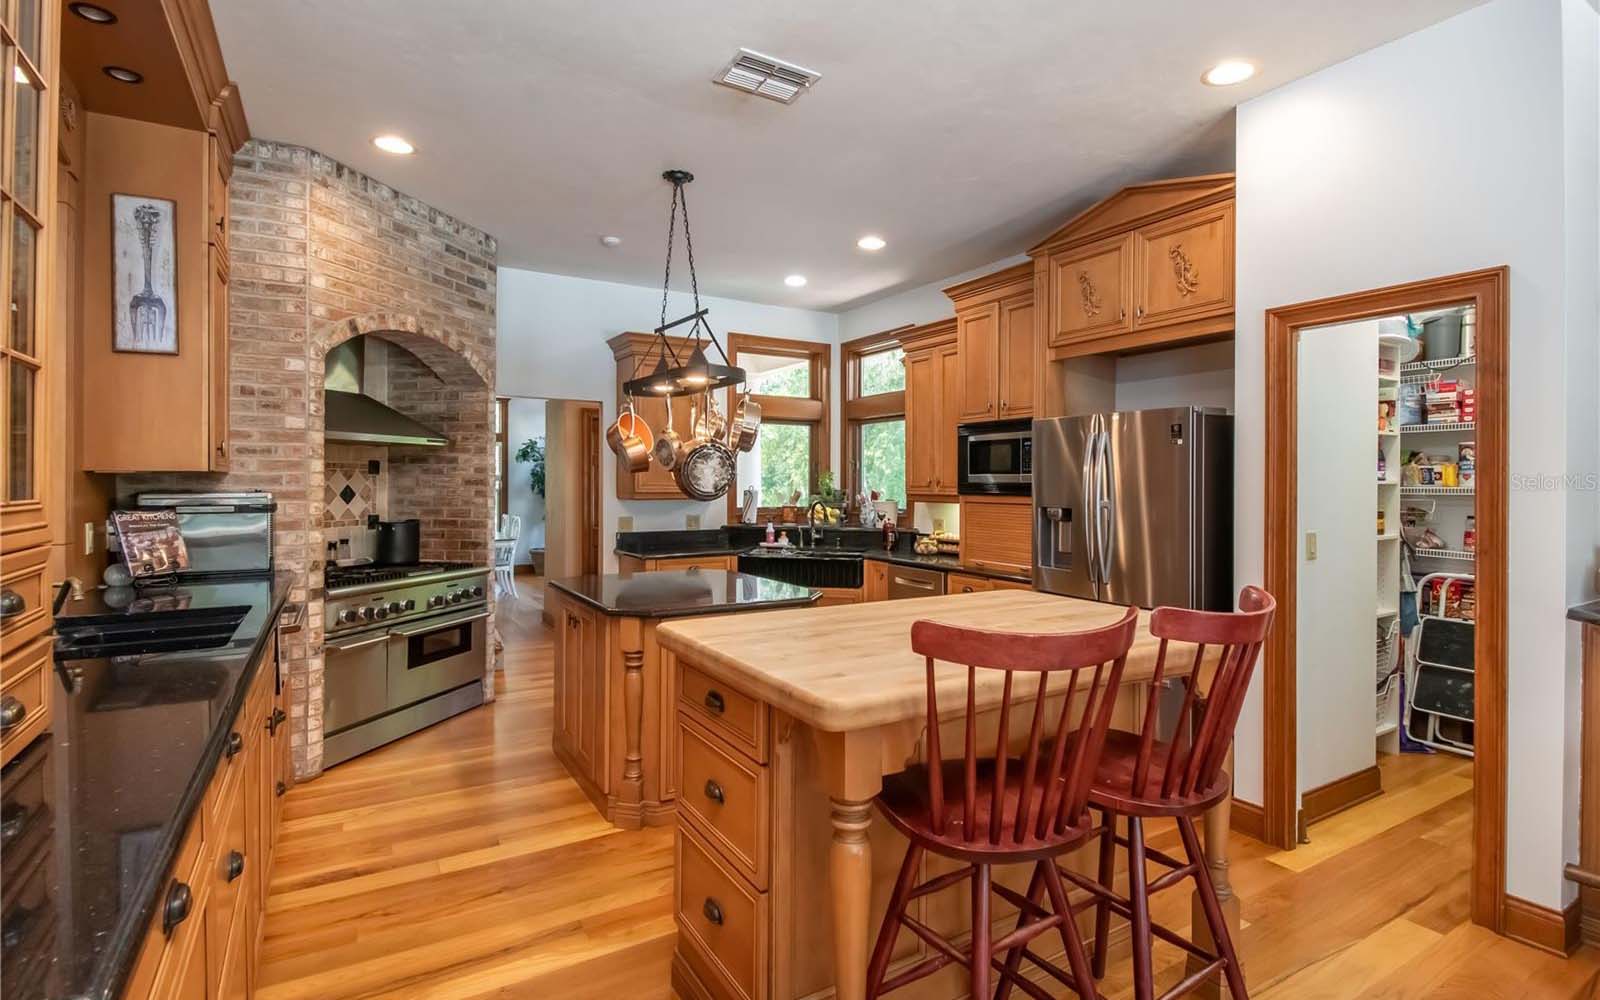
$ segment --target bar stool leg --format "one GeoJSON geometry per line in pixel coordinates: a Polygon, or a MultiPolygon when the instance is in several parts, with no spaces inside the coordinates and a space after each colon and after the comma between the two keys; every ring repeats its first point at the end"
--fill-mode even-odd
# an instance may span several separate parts
{"type": "Polygon", "coordinates": [[[924,849],[912,843],[908,848],[882,923],[868,967],[866,997],[871,1000],[879,995],[901,926],[901,917],[905,910],[911,891],[915,887],[918,869],[924,849]]]}
{"type": "Polygon", "coordinates": [[[1145,846],[1141,819],[1136,816],[1128,816],[1129,868],[1129,900],[1132,920],[1131,939],[1135,1000],[1154,1000],[1152,938],[1145,846]]]}
{"type": "MultiPolygon", "coordinates": [[[[1013,985],[1013,977],[1019,972],[1022,960],[1022,948],[1013,948],[1007,951],[1005,959],[1005,971],[996,987],[994,1000],[1009,1000],[1013,985]]],[[[1053,865],[1053,860],[1037,863],[1025,896],[1030,902],[1037,904],[1042,900],[1045,892],[1045,885],[1043,871],[1047,865],[1053,865]]],[[[1032,922],[1032,916],[1028,911],[1024,910],[1019,913],[1016,929],[1021,929],[1032,922]]]]}
{"type": "Polygon", "coordinates": [[[1067,893],[1053,859],[1042,863],[1039,867],[1043,870],[1053,909],[1064,917],[1060,930],[1069,965],[1080,1000],[1095,1000],[1097,994],[1091,964],[1086,954],[1078,925],[1073,917],[1067,893]]]}
{"type": "MultiPolygon", "coordinates": [[[[1103,978],[1106,973],[1110,916],[1109,902],[1101,896],[1096,903],[1092,969],[1095,979],[1103,978]]],[[[1099,884],[1109,892],[1112,888],[1114,874],[1116,815],[1106,809],[1102,813],[1105,829],[1100,838],[1098,875],[1099,884]]]]}
{"type": "Polygon", "coordinates": [[[989,995],[991,950],[993,941],[990,916],[991,906],[992,870],[988,864],[975,864],[974,869],[971,914],[972,921],[970,970],[971,984],[971,997],[980,998],[989,995]]]}
{"type": "Polygon", "coordinates": [[[1198,868],[1195,877],[1197,889],[1213,941],[1225,963],[1223,969],[1231,1000],[1248,1000],[1241,968],[1215,888],[1212,882],[1192,819],[1188,817],[1178,817],[1177,822],[1187,856],[1198,868]]]}

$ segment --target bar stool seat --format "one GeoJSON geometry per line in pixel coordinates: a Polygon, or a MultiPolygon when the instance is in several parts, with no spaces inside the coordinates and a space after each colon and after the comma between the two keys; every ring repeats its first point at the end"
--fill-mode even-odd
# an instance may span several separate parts
{"type": "MultiPolygon", "coordinates": [[[[927,765],[919,764],[884,779],[877,803],[880,813],[902,834],[955,859],[996,864],[1035,859],[1039,851],[1061,851],[1073,849],[1095,836],[1095,828],[1073,828],[1063,835],[1036,836],[1030,828],[1021,839],[1008,838],[1000,844],[989,843],[987,833],[995,816],[995,780],[998,769],[994,760],[984,760],[977,766],[972,836],[968,835],[966,819],[958,813],[949,818],[942,833],[935,830],[927,765]]],[[[1003,823],[1013,823],[1022,809],[1024,795],[1029,799],[1026,815],[1040,816],[1050,789],[1044,781],[1036,781],[1030,793],[1023,790],[1024,760],[1014,757],[1008,759],[998,813],[1003,823]]],[[[964,766],[961,760],[944,761],[943,782],[945,788],[960,789],[964,780],[964,766]]],[[[1057,799],[1065,791],[1065,780],[1056,781],[1053,793],[1057,799]]]]}
{"type": "MultiPolygon", "coordinates": [[[[1125,814],[1136,811],[1147,817],[1189,815],[1207,810],[1231,792],[1231,775],[1221,771],[1214,780],[1190,794],[1168,799],[1150,799],[1131,794],[1142,739],[1139,734],[1120,730],[1112,730],[1107,733],[1105,748],[1090,796],[1091,805],[1125,814]]],[[[1158,744],[1152,747],[1149,765],[1149,781],[1158,787],[1165,782],[1168,763],[1172,755],[1170,744],[1158,744]]],[[[1187,761],[1179,761],[1180,768],[1187,761]]]]}

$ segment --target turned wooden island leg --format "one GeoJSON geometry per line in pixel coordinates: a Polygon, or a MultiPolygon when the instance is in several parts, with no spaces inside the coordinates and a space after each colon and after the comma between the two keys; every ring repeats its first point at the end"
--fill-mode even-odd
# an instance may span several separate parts
{"type": "MultiPolygon", "coordinates": [[[[1204,814],[1202,833],[1205,868],[1215,889],[1235,950],[1239,951],[1240,908],[1238,899],[1232,888],[1229,874],[1228,843],[1231,821],[1231,796],[1225,798],[1204,814]]],[[[1201,948],[1216,953],[1217,949],[1209,930],[1200,893],[1194,892],[1191,902],[1192,940],[1201,948]]],[[[1226,998],[1228,993],[1219,973],[1212,976],[1195,991],[1194,996],[1209,998],[1226,998]]],[[[1187,971],[1196,971],[1202,964],[1191,955],[1187,971]]]]}
{"type": "Polygon", "coordinates": [[[868,945],[872,931],[869,926],[872,873],[871,849],[867,834],[871,821],[872,801],[851,801],[831,798],[832,839],[829,861],[837,1000],[864,1000],[868,958],[868,945]]]}
{"type": "Polygon", "coordinates": [[[642,756],[645,690],[642,624],[639,619],[625,618],[620,631],[623,673],[622,677],[624,746],[624,761],[612,819],[614,824],[624,829],[640,829],[643,825],[644,775],[642,756]]]}

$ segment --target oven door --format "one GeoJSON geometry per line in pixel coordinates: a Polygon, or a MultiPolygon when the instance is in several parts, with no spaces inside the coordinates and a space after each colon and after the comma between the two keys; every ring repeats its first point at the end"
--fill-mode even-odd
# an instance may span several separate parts
{"type": "Polygon", "coordinates": [[[401,708],[471,683],[481,683],[487,667],[486,622],[490,612],[484,609],[391,627],[389,634],[388,660],[388,705],[391,710],[401,708]]]}
{"type": "Polygon", "coordinates": [[[354,636],[329,638],[324,645],[324,705],[323,722],[325,734],[331,735],[384,713],[388,707],[388,658],[389,634],[385,628],[354,636]]]}
{"type": "Polygon", "coordinates": [[[1032,479],[1032,448],[1031,429],[1011,426],[1000,427],[977,425],[961,427],[959,431],[958,467],[958,492],[965,494],[1030,494],[1032,479]]]}

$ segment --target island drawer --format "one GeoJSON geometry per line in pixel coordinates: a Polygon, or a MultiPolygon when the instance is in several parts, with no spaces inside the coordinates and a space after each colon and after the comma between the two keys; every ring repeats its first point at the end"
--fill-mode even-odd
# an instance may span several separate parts
{"type": "Polygon", "coordinates": [[[713,986],[712,994],[745,1000],[765,1000],[768,994],[766,970],[769,966],[769,895],[752,889],[716,855],[689,824],[679,824],[676,839],[676,917],[680,932],[680,950],[698,978],[713,986]]]}
{"type": "Polygon", "coordinates": [[[33,741],[49,724],[49,687],[53,679],[49,666],[53,640],[48,635],[40,637],[26,648],[14,653],[7,651],[5,671],[0,672],[0,764],[7,763],[33,741]]]}
{"type": "Polygon", "coordinates": [[[682,814],[717,848],[718,852],[759,889],[769,889],[769,861],[770,799],[767,768],[751,763],[697,723],[688,711],[679,712],[677,757],[680,765],[679,802],[682,814]]]}
{"type": "Polygon", "coordinates": [[[767,763],[767,719],[765,706],[753,698],[707,675],[680,659],[679,702],[698,720],[758,763],[767,763]]]}

